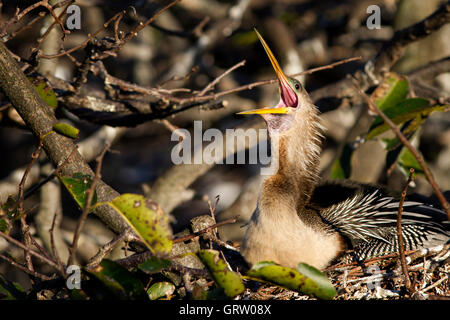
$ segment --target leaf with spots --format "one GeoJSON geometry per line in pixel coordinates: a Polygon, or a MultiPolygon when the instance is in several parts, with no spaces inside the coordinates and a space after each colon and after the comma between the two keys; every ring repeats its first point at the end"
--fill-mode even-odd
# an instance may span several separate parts
{"type": "MultiPolygon", "coordinates": [[[[66,176],[60,177],[60,179],[73,198],[77,203],[80,208],[83,209],[85,205],[87,199],[87,195],[88,191],[92,184],[92,179],[90,175],[78,172],[70,176],[66,176]]],[[[97,195],[95,191],[91,204],[92,207],[97,201],[97,195]]]]}
{"type": "Polygon", "coordinates": [[[124,194],[115,198],[111,203],[112,207],[122,215],[128,223],[141,238],[145,243],[151,252],[155,254],[166,254],[170,253],[172,246],[172,232],[169,221],[169,218],[155,202],[141,195],[133,194],[124,194]]]}
{"type": "Polygon", "coordinates": [[[268,261],[264,261],[256,264],[248,271],[247,275],[255,280],[260,279],[288,289],[296,291],[325,300],[331,300],[336,294],[336,290],[333,286],[328,278],[321,272],[315,268],[306,264],[302,263],[299,264],[297,270],[279,265],[273,262],[268,261]]]}
{"type": "Polygon", "coordinates": [[[199,257],[208,269],[216,283],[220,287],[224,290],[225,294],[229,297],[233,297],[243,292],[245,288],[239,275],[236,273],[228,269],[227,265],[224,260],[219,257],[219,252],[215,250],[201,250],[197,253],[199,257]]]}
{"type": "Polygon", "coordinates": [[[175,286],[171,283],[169,282],[160,282],[153,284],[147,291],[148,296],[151,300],[155,300],[164,298],[169,299],[175,290],[175,286]]]}
{"type": "Polygon", "coordinates": [[[44,79],[30,77],[28,78],[33,85],[33,86],[43,101],[49,106],[53,108],[57,108],[58,104],[57,96],[56,95],[52,88],[48,85],[44,79]]]}

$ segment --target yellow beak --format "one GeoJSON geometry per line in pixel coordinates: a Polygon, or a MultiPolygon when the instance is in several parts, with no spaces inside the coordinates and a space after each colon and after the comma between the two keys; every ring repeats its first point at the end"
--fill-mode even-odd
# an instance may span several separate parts
{"type": "MultiPolygon", "coordinates": [[[[265,41],[259,33],[255,27],[255,31],[267,54],[275,71],[277,76],[280,83],[280,87],[282,92],[286,90],[291,90],[290,87],[287,76],[283,72],[280,67],[278,62],[270,49],[265,41]]],[[[257,109],[253,110],[245,111],[237,113],[238,114],[285,114],[289,112],[289,108],[285,106],[279,106],[281,107],[265,108],[257,109]]]]}
{"type": "Polygon", "coordinates": [[[282,86],[285,86],[289,87],[289,85],[287,77],[282,70],[279,64],[274,55],[265,41],[255,27],[255,31],[267,54],[270,60],[278,78],[282,86]]]}
{"type": "Polygon", "coordinates": [[[251,114],[284,114],[288,113],[289,109],[286,107],[282,107],[278,108],[265,108],[250,110],[237,113],[238,114],[244,114],[242,115],[251,114]]]}

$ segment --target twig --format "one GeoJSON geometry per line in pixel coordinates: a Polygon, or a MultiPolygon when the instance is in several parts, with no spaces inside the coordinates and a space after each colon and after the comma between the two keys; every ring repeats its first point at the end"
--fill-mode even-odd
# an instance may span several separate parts
{"type": "Polygon", "coordinates": [[[43,145],[42,140],[40,140],[38,147],[32,155],[32,159],[28,165],[27,166],[18,187],[19,191],[18,192],[18,206],[19,216],[22,215],[24,208],[24,186],[29,173],[34,163],[39,156],[40,153],[43,145]]]}
{"type": "MultiPolygon", "coordinates": [[[[223,96],[242,91],[246,90],[250,90],[256,87],[264,85],[272,84],[278,82],[278,79],[272,79],[268,80],[260,81],[241,86],[235,88],[212,94],[199,97],[199,96],[190,97],[186,98],[176,98],[171,101],[173,101],[181,104],[198,101],[215,100],[223,96]]],[[[306,74],[310,74],[319,71],[333,68],[339,65],[358,60],[363,59],[360,57],[354,57],[335,62],[325,66],[313,68],[290,76],[294,77],[306,74]]],[[[171,97],[165,97],[170,100],[171,100],[171,97]]]]}
{"type": "MultiPolygon", "coordinates": [[[[153,256],[153,253],[149,251],[146,251],[142,253],[137,253],[128,257],[116,260],[116,262],[127,268],[135,266],[143,262],[152,256],[153,256]]],[[[199,236],[213,228],[217,228],[218,227],[229,223],[233,223],[237,220],[239,216],[234,217],[210,226],[195,233],[180,237],[173,239],[173,244],[178,243],[192,239],[199,236]]]]}
{"type": "Polygon", "coordinates": [[[53,217],[51,228],[49,230],[50,235],[50,239],[52,254],[58,265],[60,269],[61,275],[62,273],[65,278],[66,273],[64,265],[62,262],[56,249],[54,238],[54,231],[57,215],[57,213],[55,213],[53,217]]]}
{"type": "Polygon", "coordinates": [[[246,61],[247,60],[242,60],[242,61],[236,64],[224,72],[219,76],[209,83],[198,95],[198,96],[202,96],[206,94],[209,91],[223,78],[227,75],[235,70],[240,67],[245,65],[246,61]]]}
{"type": "MultiPolygon", "coordinates": [[[[38,147],[32,155],[32,159],[28,165],[24,173],[21,181],[19,185],[18,214],[21,220],[21,229],[25,245],[29,248],[31,245],[31,235],[29,231],[29,227],[26,221],[26,217],[24,214],[24,186],[28,175],[34,163],[39,156],[43,145],[41,139],[38,146],[38,147]]],[[[34,269],[32,261],[31,256],[28,251],[25,251],[25,259],[28,270],[34,271],[34,269]]]]}
{"type": "Polygon", "coordinates": [[[103,158],[108,149],[110,145],[106,144],[103,150],[96,160],[97,164],[95,175],[93,179],[90,187],[87,191],[87,196],[83,211],[79,219],[74,235],[72,244],[69,248],[70,255],[68,260],[67,265],[71,265],[74,260],[79,238],[86,219],[91,207],[92,200],[93,200],[97,184],[101,178],[101,170],[103,158]]]}
{"type": "Polygon", "coordinates": [[[46,59],[52,59],[60,57],[71,54],[71,53],[87,46],[87,44],[91,41],[99,34],[106,29],[109,25],[110,24],[124,14],[124,12],[119,12],[102,25],[103,26],[91,35],[84,41],[80,44],[72,48],[56,54],[48,55],[41,53],[38,54],[38,57],[46,59]]]}
{"type": "Polygon", "coordinates": [[[111,241],[107,243],[99,249],[97,253],[90,259],[86,265],[86,268],[93,268],[99,264],[103,259],[103,258],[111,252],[120,242],[124,240],[128,241],[134,238],[134,233],[130,230],[132,229],[126,229],[125,231],[118,235],[114,237],[111,241]]]}
{"type": "Polygon", "coordinates": [[[422,290],[421,291],[421,292],[425,292],[430,290],[441,284],[443,282],[447,280],[448,280],[448,275],[445,276],[439,280],[427,287],[422,290]]]}
{"type": "Polygon", "coordinates": [[[31,28],[35,23],[40,21],[47,14],[44,12],[40,12],[37,17],[34,18],[20,29],[12,33],[5,36],[4,42],[6,42],[12,39],[18,35],[18,34],[31,28]]]}
{"type": "Polygon", "coordinates": [[[399,204],[398,214],[397,221],[397,228],[398,246],[400,259],[402,270],[404,274],[405,280],[405,285],[408,291],[412,294],[414,289],[411,285],[407,266],[405,256],[405,251],[402,234],[402,218],[403,206],[406,196],[407,190],[409,186],[413,179],[414,168],[410,168],[409,175],[408,179],[403,190],[399,204]]]}
{"type": "Polygon", "coordinates": [[[57,270],[60,271],[58,264],[52,260],[37,252],[26,246],[3,232],[0,231],[0,236],[4,238],[9,242],[15,245],[28,252],[32,255],[38,258],[49,265],[53,267],[57,270]]]}
{"type": "Polygon", "coordinates": [[[0,254],[0,258],[3,259],[13,266],[34,277],[39,278],[42,280],[46,281],[47,280],[52,280],[53,278],[29,269],[21,264],[20,264],[6,256],[2,254],[0,254]]]}
{"type": "MultiPolygon", "coordinates": [[[[31,52],[32,54],[38,50],[43,42],[47,37],[54,27],[58,22],[56,19],[47,29],[42,35],[41,37],[37,39],[37,46],[33,48],[32,48],[31,52]]],[[[59,21],[65,16],[67,12],[67,8],[75,1],[73,0],[67,0],[69,1],[60,2],[57,4],[62,6],[64,2],[68,2],[66,5],[66,6],[62,11],[58,17],[59,21]]]]}
{"type": "Polygon", "coordinates": [[[443,4],[433,13],[418,23],[397,31],[389,42],[385,43],[378,53],[375,59],[374,72],[377,75],[381,74],[385,71],[388,71],[401,56],[405,47],[410,43],[421,39],[440,29],[444,25],[450,21],[450,1],[443,4]]]}
{"type": "Polygon", "coordinates": [[[42,0],[26,8],[21,12],[17,14],[14,18],[9,21],[5,25],[3,28],[1,33],[4,34],[9,26],[14,23],[16,23],[19,21],[26,15],[31,11],[38,7],[42,6],[46,8],[52,15],[55,20],[59,25],[64,34],[68,34],[71,32],[64,28],[64,24],[62,22],[55,13],[52,6],[48,4],[48,0],[42,0]]]}
{"type": "Polygon", "coordinates": [[[177,130],[180,128],[171,123],[166,119],[162,119],[161,122],[165,127],[173,133],[179,136],[180,139],[184,140],[186,137],[186,136],[181,130],[177,130]]]}
{"type": "MultiPolygon", "coordinates": [[[[46,136],[43,140],[43,147],[49,159],[54,166],[58,166],[65,161],[70,153],[74,151],[71,161],[68,162],[60,172],[60,176],[71,176],[77,172],[94,176],[94,173],[84,158],[78,152],[73,150],[75,146],[72,140],[62,135],[55,133],[47,134],[53,130],[53,125],[57,120],[54,114],[48,105],[44,103],[31,83],[24,74],[17,62],[11,55],[8,50],[2,42],[0,42],[0,86],[5,95],[11,102],[34,136],[39,137],[46,136]]],[[[108,206],[100,206],[95,208],[94,213],[115,232],[120,233],[129,227],[124,218],[113,209],[108,206]]],[[[102,180],[97,187],[98,201],[109,201],[120,194],[102,180]]]]}
{"type": "Polygon", "coordinates": [[[336,67],[337,66],[351,62],[355,61],[362,60],[362,57],[360,56],[356,56],[358,57],[353,57],[345,59],[323,66],[310,69],[306,70],[296,74],[292,75],[292,77],[294,77],[302,75],[311,74],[320,71],[331,69],[336,67]]]}
{"type": "Polygon", "coordinates": [[[197,237],[204,233],[205,233],[211,229],[213,229],[221,226],[226,224],[235,223],[239,217],[240,216],[235,216],[235,217],[225,220],[207,227],[207,228],[201,230],[197,232],[184,236],[173,239],[173,243],[177,243],[186,241],[197,237]]]}
{"type": "MultiPolygon", "coordinates": [[[[339,264],[333,265],[323,270],[326,272],[338,269],[355,266],[358,264],[368,265],[367,264],[379,261],[394,258],[396,258],[400,255],[396,252],[392,253],[390,253],[382,256],[370,258],[360,262],[354,262],[342,264],[343,263],[339,264]]],[[[417,252],[417,250],[409,250],[404,253],[408,255],[417,252]]]]}
{"type": "Polygon", "coordinates": [[[124,38],[112,51],[112,52],[116,52],[120,50],[126,43],[138,35],[138,33],[148,25],[156,20],[156,18],[164,12],[166,11],[174,5],[181,1],[182,0],[174,0],[166,6],[161,9],[145,22],[139,22],[135,29],[128,33],[124,38]]]}
{"type": "Polygon", "coordinates": [[[408,140],[401,132],[398,128],[375,104],[372,100],[366,93],[362,91],[357,80],[353,77],[350,77],[353,79],[353,83],[355,87],[360,94],[367,102],[369,106],[370,110],[378,114],[384,121],[390,127],[397,137],[407,149],[411,152],[418,162],[422,168],[427,178],[439,200],[444,210],[447,214],[449,221],[450,219],[450,209],[449,205],[447,201],[443,195],[434,179],[432,174],[425,162],[422,156],[412,144],[408,140]]]}

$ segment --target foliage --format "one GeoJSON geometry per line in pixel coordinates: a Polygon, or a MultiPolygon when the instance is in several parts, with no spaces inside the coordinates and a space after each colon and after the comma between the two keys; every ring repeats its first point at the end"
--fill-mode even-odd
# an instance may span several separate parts
{"type": "MultiPolygon", "coordinates": [[[[384,112],[386,116],[390,119],[397,125],[401,126],[401,132],[411,141],[428,117],[434,112],[440,112],[445,111],[449,105],[432,104],[429,99],[417,97],[407,97],[411,94],[409,84],[407,78],[391,71],[385,77],[382,83],[372,93],[371,98],[377,107],[384,112]]],[[[371,125],[365,137],[365,141],[369,141],[378,138],[387,152],[386,155],[386,167],[390,168],[395,163],[407,177],[409,173],[409,168],[414,168],[416,174],[423,174],[423,171],[418,162],[406,147],[404,147],[397,137],[378,137],[390,130],[390,127],[386,124],[380,116],[376,116],[373,120],[371,125]]],[[[355,149],[352,145],[358,145],[349,143],[344,146],[340,156],[334,163],[331,175],[332,179],[345,179],[350,177],[351,173],[351,163],[352,155],[355,149]]]]}

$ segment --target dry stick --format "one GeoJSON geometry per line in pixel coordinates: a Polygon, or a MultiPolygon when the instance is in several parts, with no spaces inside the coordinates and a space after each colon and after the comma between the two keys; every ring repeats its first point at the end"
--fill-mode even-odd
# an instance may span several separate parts
{"type": "MultiPolygon", "coordinates": [[[[0,41],[0,86],[28,127],[36,137],[43,137],[43,148],[53,165],[57,167],[66,160],[68,155],[73,151],[74,145],[73,141],[69,138],[52,131],[53,125],[57,120],[52,111],[41,99],[29,80],[26,77],[17,62],[11,55],[3,43],[0,41]]],[[[95,207],[94,213],[116,233],[122,232],[129,227],[124,218],[113,209],[108,206],[95,207]]],[[[71,176],[77,172],[94,176],[94,173],[84,158],[75,150],[71,159],[60,172],[60,176],[71,176]]],[[[102,181],[98,183],[97,192],[99,201],[109,201],[120,194],[104,182],[102,181]]]]}
{"type": "Polygon", "coordinates": [[[90,187],[87,191],[87,196],[83,211],[79,220],[75,231],[73,240],[72,244],[69,248],[70,254],[67,265],[71,265],[74,260],[79,238],[81,234],[81,231],[83,227],[88,214],[90,210],[91,204],[94,197],[96,185],[101,178],[101,170],[103,158],[107,150],[109,149],[110,145],[106,144],[100,155],[96,158],[97,165],[94,178],[93,179],[90,187]]]}
{"type": "MultiPolygon", "coordinates": [[[[184,104],[211,100],[215,100],[223,96],[238,92],[252,89],[259,86],[276,83],[278,79],[273,79],[255,82],[213,94],[205,95],[197,95],[185,98],[180,98],[165,94],[165,90],[157,88],[148,88],[116,78],[108,74],[104,68],[94,65],[93,67],[98,69],[102,74],[106,81],[115,85],[120,86],[121,90],[128,91],[133,91],[138,93],[151,95],[159,98],[163,98],[171,102],[179,104],[184,104]]],[[[293,75],[294,76],[309,74],[319,71],[333,68],[339,65],[362,59],[361,57],[354,57],[342,60],[323,66],[307,70],[293,75]]]]}
{"type": "Polygon", "coordinates": [[[408,179],[403,190],[399,204],[398,214],[397,221],[397,231],[398,243],[400,259],[402,270],[404,274],[405,280],[405,285],[408,291],[412,294],[413,289],[410,280],[408,272],[408,268],[406,263],[404,246],[402,234],[402,218],[403,206],[406,196],[407,190],[409,186],[413,179],[414,168],[410,168],[409,175],[408,179]]]}
{"type": "Polygon", "coordinates": [[[38,16],[34,18],[20,29],[16,31],[11,34],[9,34],[5,37],[4,42],[6,42],[12,39],[22,32],[27,30],[31,28],[36,22],[38,22],[44,18],[46,14],[45,12],[40,12],[38,16]]]}
{"type": "MultiPolygon", "coordinates": [[[[215,100],[223,96],[242,91],[246,90],[250,90],[256,87],[264,85],[272,84],[278,82],[278,79],[271,79],[267,80],[255,82],[235,88],[212,94],[203,96],[196,96],[187,98],[165,97],[167,99],[181,104],[200,101],[215,100]]],[[[362,59],[362,57],[354,57],[335,62],[328,65],[310,69],[290,76],[293,77],[301,75],[310,74],[319,71],[333,68],[339,65],[362,59]]],[[[147,88],[147,93],[151,93],[147,88]]]]}
{"type": "Polygon", "coordinates": [[[64,34],[68,34],[71,32],[64,28],[64,25],[55,13],[52,6],[48,4],[48,0],[42,0],[26,8],[21,12],[15,16],[15,18],[10,20],[3,28],[1,34],[5,33],[8,28],[11,24],[16,23],[19,21],[26,15],[31,11],[38,7],[42,6],[46,8],[52,15],[55,20],[60,26],[64,34]]]}
{"type": "Polygon", "coordinates": [[[50,259],[26,246],[20,242],[8,235],[3,232],[0,231],[0,236],[4,238],[9,242],[15,245],[28,252],[32,255],[38,258],[49,265],[53,267],[60,272],[58,264],[51,259],[50,259]]]}
{"type": "Polygon", "coordinates": [[[236,64],[224,72],[208,84],[198,95],[198,96],[202,96],[206,94],[209,91],[223,78],[227,75],[235,70],[240,67],[245,65],[246,61],[247,60],[242,60],[242,61],[236,64]]]}
{"type": "Polygon", "coordinates": [[[34,277],[39,278],[45,281],[48,280],[52,280],[53,278],[37,272],[33,270],[31,270],[19,263],[18,263],[12,259],[2,254],[0,254],[0,258],[3,259],[13,266],[34,277]]]}
{"type": "Polygon", "coordinates": [[[62,52],[56,54],[50,55],[39,53],[38,57],[46,59],[51,59],[60,57],[71,54],[71,53],[87,46],[90,41],[94,39],[94,38],[108,27],[111,23],[124,14],[124,12],[123,11],[118,13],[111,18],[106,22],[104,23],[102,27],[91,35],[84,41],[80,44],[72,48],[62,52]]]}
{"type": "Polygon", "coordinates": [[[99,264],[107,254],[109,254],[122,240],[128,241],[135,237],[134,236],[134,235],[131,231],[131,229],[128,229],[116,236],[109,242],[107,243],[99,249],[97,253],[90,259],[86,265],[86,268],[93,268],[99,264]]]}
{"type": "Polygon", "coordinates": [[[226,224],[235,223],[239,217],[240,216],[236,216],[231,218],[212,225],[207,227],[206,228],[194,233],[184,236],[173,239],[173,243],[177,243],[186,241],[197,237],[204,233],[205,233],[211,229],[213,229],[221,226],[226,224]]]}
{"type": "Polygon", "coordinates": [[[387,117],[375,104],[372,100],[366,93],[362,91],[356,79],[352,77],[354,86],[361,95],[368,103],[370,110],[378,114],[384,121],[393,131],[397,137],[402,143],[406,147],[407,147],[416,159],[422,168],[427,178],[439,200],[444,210],[447,214],[449,221],[450,219],[450,209],[449,205],[447,201],[443,195],[434,179],[432,174],[421,155],[417,150],[408,140],[401,132],[392,120],[387,117]]]}
{"type": "Polygon", "coordinates": [[[112,52],[116,52],[120,50],[126,43],[138,35],[138,33],[148,25],[154,21],[155,21],[157,17],[170,8],[174,5],[181,1],[182,0],[174,0],[166,6],[161,9],[145,22],[139,22],[135,29],[128,33],[123,40],[123,41],[120,42],[118,46],[113,49],[112,52]]]}
{"type": "MultiPolygon", "coordinates": [[[[223,225],[231,223],[235,223],[240,216],[235,216],[235,217],[225,220],[213,225],[207,227],[195,233],[180,237],[173,239],[173,244],[182,242],[193,239],[208,231],[213,228],[216,228],[223,225]]],[[[153,255],[153,253],[149,251],[146,251],[142,253],[137,253],[131,256],[117,260],[114,260],[118,263],[128,268],[134,266],[143,262],[153,255]]]]}
{"type": "Polygon", "coordinates": [[[56,175],[60,175],[61,174],[61,170],[71,159],[77,150],[79,145],[75,145],[68,157],[60,164],[45,178],[34,186],[30,188],[25,192],[24,197],[25,199],[32,195],[32,194],[38,190],[45,184],[52,180],[56,175]]]}
{"type": "MultiPolygon", "coordinates": [[[[71,53],[84,47],[101,32],[106,29],[109,24],[117,19],[121,19],[125,12],[126,11],[122,11],[115,15],[104,24],[103,27],[98,30],[86,40],[79,45],[72,48],[68,50],[55,54],[51,55],[39,54],[39,57],[47,59],[51,59],[63,56],[71,53]]],[[[155,20],[158,16],[171,7],[182,0],[175,0],[160,10],[158,12],[145,22],[140,22],[136,28],[127,34],[127,36],[114,48],[109,53],[114,53],[120,50],[126,42],[137,36],[140,31],[146,26],[155,20]]]]}
{"type": "MultiPolygon", "coordinates": [[[[367,259],[361,262],[362,264],[366,265],[370,263],[397,257],[400,255],[396,252],[392,253],[391,253],[381,256],[367,259]]],[[[325,269],[326,272],[331,271],[336,269],[345,268],[347,267],[356,266],[359,262],[350,262],[352,263],[348,263],[342,264],[343,263],[333,265],[325,269]]],[[[404,253],[408,255],[417,252],[417,250],[409,250],[404,253]]]]}
{"type": "MultiPolygon", "coordinates": [[[[25,245],[29,248],[31,245],[31,235],[29,232],[29,227],[26,221],[26,216],[22,213],[24,213],[24,186],[28,175],[34,163],[39,156],[42,149],[43,144],[41,140],[40,141],[38,147],[32,155],[32,159],[29,164],[28,164],[20,182],[19,186],[18,205],[18,214],[21,218],[20,217],[21,223],[21,229],[25,245]]],[[[25,250],[25,259],[27,266],[29,270],[34,271],[33,263],[32,262],[31,255],[25,250]]]]}
{"type": "MultiPolygon", "coordinates": [[[[58,22],[55,20],[47,29],[41,37],[37,39],[37,46],[31,50],[32,53],[39,49],[44,40],[52,30],[54,27],[58,22]]],[[[58,17],[60,20],[65,16],[67,12],[67,8],[72,4],[73,0],[70,0],[66,6],[62,11],[58,17]]]]}
{"type": "Polygon", "coordinates": [[[62,262],[56,249],[54,238],[54,229],[56,221],[57,216],[56,211],[53,217],[51,228],[49,230],[50,235],[50,239],[52,254],[58,265],[60,269],[61,274],[65,277],[67,275],[65,269],[64,265],[62,262]]]}

